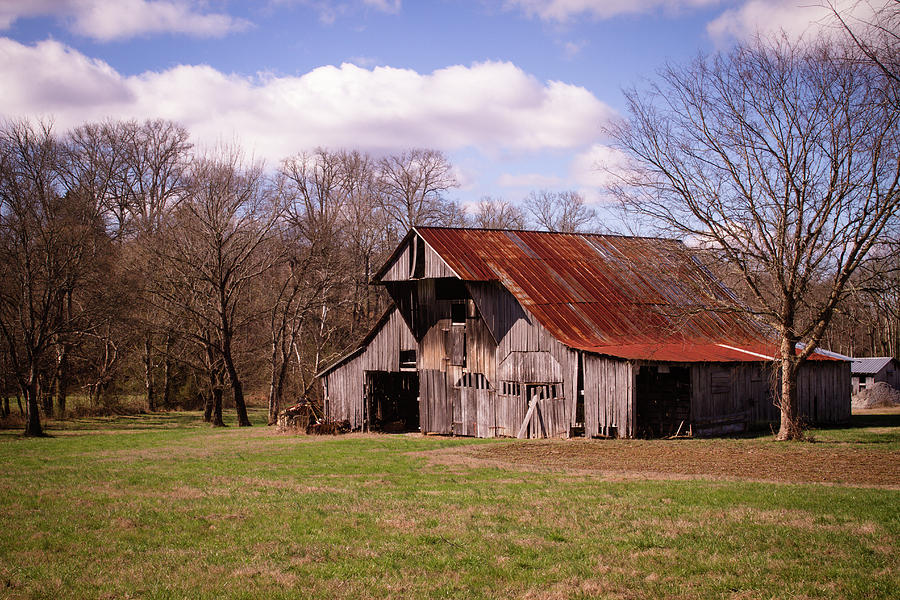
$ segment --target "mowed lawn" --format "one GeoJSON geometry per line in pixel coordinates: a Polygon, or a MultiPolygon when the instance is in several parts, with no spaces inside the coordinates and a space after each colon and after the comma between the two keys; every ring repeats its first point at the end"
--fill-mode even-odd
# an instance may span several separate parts
{"type": "Polygon", "coordinates": [[[0,432],[0,598],[899,598],[900,587],[900,414],[855,417],[852,428],[814,432],[815,443],[777,444],[768,436],[747,439],[647,441],[491,441],[411,435],[284,436],[267,427],[212,429],[202,424],[196,412],[58,422],[47,439],[24,439],[15,432],[0,432]]]}

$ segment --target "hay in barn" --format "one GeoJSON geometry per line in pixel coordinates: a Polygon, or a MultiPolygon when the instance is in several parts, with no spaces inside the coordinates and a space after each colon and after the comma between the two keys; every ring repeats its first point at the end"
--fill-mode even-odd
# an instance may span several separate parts
{"type": "Polygon", "coordinates": [[[851,398],[851,407],[854,409],[863,409],[893,407],[900,404],[900,392],[885,382],[877,382],[871,388],[860,391],[851,398]]]}

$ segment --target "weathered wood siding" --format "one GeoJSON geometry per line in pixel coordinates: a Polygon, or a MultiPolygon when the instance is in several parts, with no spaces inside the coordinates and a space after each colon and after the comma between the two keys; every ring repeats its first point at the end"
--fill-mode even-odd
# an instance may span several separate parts
{"type": "MultiPolygon", "coordinates": [[[[778,376],[771,363],[754,362],[750,363],[717,363],[693,364],[692,369],[692,399],[691,414],[692,422],[703,430],[704,424],[712,424],[707,430],[710,434],[741,430],[751,426],[779,421],[780,413],[774,402],[775,393],[780,385],[778,376]]],[[[836,424],[846,422],[850,416],[849,390],[850,386],[849,362],[841,361],[816,361],[805,362],[798,374],[798,408],[801,418],[812,424],[836,424]]]]}
{"type": "Polygon", "coordinates": [[[335,420],[349,420],[353,429],[360,429],[364,424],[364,399],[365,371],[383,371],[394,372],[399,371],[399,355],[401,350],[415,350],[417,346],[415,339],[399,312],[395,310],[362,352],[326,374],[324,378],[326,417],[335,420]]]}
{"type": "Polygon", "coordinates": [[[381,279],[384,281],[401,281],[410,279],[410,268],[411,254],[414,246],[410,244],[406,244],[398,254],[394,261],[389,267],[381,279]]]}
{"type": "Polygon", "coordinates": [[[447,383],[447,373],[439,370],[429,369],[420,371],[420,425],[422,433],[431,433],[448,434],[452,433],[452,425],[453,387],[447,383]]]}
{"type": "Polygon", "coordinates": [[[809,361],[802,366],[798,375],[798,400],[800,414],[811,423],[824,424],[838,424],[848,422],[851,416],[850,397],[850,363],[842,361],[809,361]]]}
{"type": "Polygon", "coordinates": [[[724,433],[742,430],[755,423],[771,422],[775,416],[771,398],[771,370],[769,363],[755,362],[745,363],[705,363],[691,365],[691,422],[703,432],[706,427],[710,433],[724,433]]]}
{"type": "Polygon", "coordinates": [[[416,263],[418,253],[424,252],[424,270],[420,277],[429,278],[456,277],[455,273],[447,265],[441,257],[423,240],[417,236],[413,235],[400,251],[380,279],[384,281],[403,281],[411,279],[414,274],[412,268],[416,263]]]}
{"type": "Polygon", "coordinates": [[[418,339],[420,382],[421,419],[423,431],[484,437],[516,435],[527,410],[526,384],[554,384],[554,393],[539,398],[539,420],[534,431],[549,436],[567,436],[574,417],[575,381],[578,354],[556,341],[503,287],[490,283],[465,285],[462,298],[438,298],[439,279],[426,278],[418,281],[389,283],[387,288],[418,339]],[[462,300],[467,302],[466,326],[450,323],[451,304],[462,300]],[[516,395],[502,394],[503,381],[522,383],[516,395]]]}
{"type": "Polygon", "coordinates": [[[525,418],[530,400],[528,385],[553,387],[532,387],[538,394],[535,418],[528,432],[529,436],[567,437],[574,422],[577,374],[577,353],[559,342],[505,289],[498,285],[469,286],[475,302],[486,316],[485,323],[499,341],[496,350],[498,390],[495,402],[497,435],[515,436],[525,418]],[[551,389],[553,393],[542,393],[551,389]]]}
{"type": "Polygon", "coordinates": [[[360,354],[324,376],[324,400],[326,417],[331,420],[349,420],[352,429],[360,429],[364,423],[364,394],[365,374],[363,354],[360,354]]]}
{"type": "Polygon", "coordinates": [[[584,383],[585,437],[614,435],[620,437],[629,437],[633,436],[634,420],[634,403],[635,375],[632,362],[585,353],[583,357],[584,383]]]}

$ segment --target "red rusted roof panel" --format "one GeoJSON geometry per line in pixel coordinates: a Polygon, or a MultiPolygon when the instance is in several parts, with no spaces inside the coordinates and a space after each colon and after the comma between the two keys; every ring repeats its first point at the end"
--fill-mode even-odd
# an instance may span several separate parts
{"type": "Polygon", "coordinates": [[[560,341],[573,348],[629,359],[694,362],[762,360],[775,354],[777,348],[763,326],[739,310],[722,310],[735,305],[731,293],[698,264],[681,242],[669,239],[521,231],[419,227],[416,231],[464,281],[499,281],[560,341]]]}

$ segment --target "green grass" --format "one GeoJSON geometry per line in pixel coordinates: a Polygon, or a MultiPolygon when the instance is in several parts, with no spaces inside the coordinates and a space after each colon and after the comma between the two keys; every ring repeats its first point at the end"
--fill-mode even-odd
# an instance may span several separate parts
{"type": "MultiPolygon", "coordinates": [[[[51,439],[24,439],[14,432],[0,432],[0,598],[591,598],[895,598],[899,596],[900,491],[859,487],[689,480],[662,481],[606,480],[596,476],[434,463],[420,452],[480,443],[520,443],[412,436],[351,436],[318,438],[282,436],[265,427],[212,429],[200,423],[196,412],[51,422],[51,439]]],[[[825,445],[873,445],[893,453],[899,429],[895,418],[866,427],[813,432],[825,445]]],[[[253,419],[258,425],[265,415],[255,410],[253,419]]]]}

